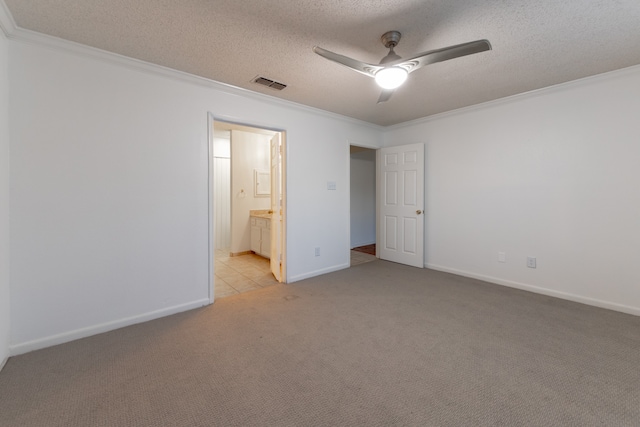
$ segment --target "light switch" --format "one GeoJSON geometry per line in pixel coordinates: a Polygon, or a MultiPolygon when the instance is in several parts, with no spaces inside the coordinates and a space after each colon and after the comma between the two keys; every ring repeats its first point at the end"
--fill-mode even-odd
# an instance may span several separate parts
{"type": "Polygon", "coordinates": [[[327,184],[327,189],[330,190],[336,190],[336,182],[332,181],[328,181],[327,184]]]}

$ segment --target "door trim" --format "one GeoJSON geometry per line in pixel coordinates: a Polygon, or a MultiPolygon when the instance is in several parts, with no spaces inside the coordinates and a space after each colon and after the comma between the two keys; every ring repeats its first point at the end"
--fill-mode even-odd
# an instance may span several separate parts
{"type": "Polygon", "coordinates": [[[214,225],[214,178],[213,174],[214,170],[214,153],[213,149],[214,143],[214,123],[215,119],[212,113],[208,112],[207,122],[208,144],[208,225],[208,298],[210,304],[214,303],[214,290],[215,284],[214,267],[215,245],[214,247],[215,238],[214,234],[215,230],[214,225]]]}

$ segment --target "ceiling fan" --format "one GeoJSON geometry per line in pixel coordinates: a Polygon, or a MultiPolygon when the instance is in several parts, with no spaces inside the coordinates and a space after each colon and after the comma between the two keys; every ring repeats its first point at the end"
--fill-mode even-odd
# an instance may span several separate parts
{"type": "Polygon", "coordinates": [[[377,64],[371,64],[363,62],[329,51],[318,46],[313,46],[313,51],[319,55],[375,79],[377,83],[383,90],[377,103],[388,101],[396,88],[403,84],[409,74],[423,66],[485,51],[491,50],[491,45],[488,40],[479,40],[424,52],[407,59],[403,59],[393,51],[401,39],[401,33],[397,31],[388,31],[380,37],[384,46],[391,51],[377,64]]]}

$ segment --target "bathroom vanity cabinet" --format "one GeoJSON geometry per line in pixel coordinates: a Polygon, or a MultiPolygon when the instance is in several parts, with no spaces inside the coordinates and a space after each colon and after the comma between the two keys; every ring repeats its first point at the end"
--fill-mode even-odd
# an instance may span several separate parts
{"type": "Polygon", "coordinates": [[[271,243],[271,222],[270,218],[252,216],[250,217],[251,223],[251,250],[257,254],[270,259],[271,243]]]}

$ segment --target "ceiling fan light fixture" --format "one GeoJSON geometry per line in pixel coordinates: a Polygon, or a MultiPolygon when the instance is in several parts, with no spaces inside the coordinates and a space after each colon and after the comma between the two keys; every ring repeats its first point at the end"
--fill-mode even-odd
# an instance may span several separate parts
{"type": "Polygon", "coordinates": [[[315,53],[331,61],[335,62],[374,79],[383,90],[377,103],[388,101],[395,89],[402,85],[407,78],[409,73],[428,65],[486,51],[491,49],[491,44],[485,39],[450,46],[421,53],[404,60],[393,51],[400,40],[401,34],[397,31],[390,31],[382,35],[381,40],[385,47],[391,50],[378,64],[370,64],[328,51],[317,46],[312,47],[315,53]]]}
{"type": "Polygon", "coordinates": [[[375,75],[375,81],[381,88],[386,89],[394,89],[402,85],[405,81],[407,79],[408,73],[404,68],[398,67],[389,67],[379,70],[375,75]]]}

